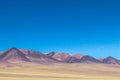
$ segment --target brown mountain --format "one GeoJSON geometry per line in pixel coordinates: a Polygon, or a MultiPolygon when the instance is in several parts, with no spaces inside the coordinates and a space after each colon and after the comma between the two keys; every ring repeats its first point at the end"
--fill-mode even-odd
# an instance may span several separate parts
{"type": "Polygon", "coordinates": [[[117,59],[110,56],[104,59],[103,60],[102,62],[106,64],[120,64],[120,60],[117,59]]]}
{"type": "Polygon", "coordinates": [[[104,58],[99,58],[98,60],[101,62],[103,62],[104,58]]]}
{"type": "Polygon", "coordinates": [[[0,52],[0,54],[1,56],[3,52],[0,52]]]}
{"type": "Polygon", "coordinates": [[[81,63],[101,63],[101,62],[93,57],[89,56],[83,56],[80,60],[81,63]]]}
{"type": "Polygon", "coordinates": [[[41,52],[30,50],[25,50],[14,48],[12,48],[0,54],[0,61],[3,62],[15,63],[24,62],[30,62],[44,64],[45,63],[49,63],[58,62],[58,61],[54,59],[49,57],[46,55],[41,53],[41,52]]]}
{"type": "Polygon", "coordinates": [[[45,63],[57,62],[58,61],[53,58],[51,58],[44,54],[40,52],[32,50],[21,50],[27,57],[30,61],[31,59],[31,62],[40,63],[44,64],[45,63]]]}
{"type": "Polygon", "coordinates": [[[26,55],[29,60],[31,60],[31,62],[40,63],[44,64],[45,63],[54,63],[58,61],[53,58],[49,57],[49,56],[42,53],[38,51],[30,50],[23,50],[21,49],[22,52],[26,55]]]}
{"type": "Polygon", "coordinates": [[[29,53],[27,55],[32,62],[43,63],[43,64],[46,63],[56,62],[58,61],[54,59],[47,56],[47,55],[40,53],[42,52],[32,51],[32,50],[27,52],[29,53]]]}
{"type": "Polygon", "coordinates": [[[11,62],[12,63],[24,61],[22,62],[30,62],[30,60],[26,57],[24,53],[22,53],[19,49],[15,48],[12,48],[4,52],[0,55],[0,60],[4,62],[11,62]]]}
{"type": "Polygon", "coordinates": [[[78,63],[80,60],[73,56],[71,56],[67,57],[64,61],[63,59],[63,62],[70,63],[78,63]]]}
{"type": "Polygon", "coordinates": [[[46,56],[46,55],[40,52],[32,50],[26,50],[18,49],[28,57],[37,58],[45,58],[46,56]]]}
{"type": "Polygon", "coordinates": [[[64,62],[71,63],[101,63],[101,62],[93,57],[89,56],[82,56],[81,58],[77,58],[73,56],[69,57],[68,58],[64,60],[64,62]]]}
{"type": "Polygon", "coordinates": [[[52,53],[48,53],[47,55],[59,61],[63,61],[67,58],[71,56],[72,55],[70,55],[67,53],[60,53],[50,52],[52,53]]]}
{"type": "Polygon", "coordinates": [[[76,54],[72,56],[70,54],[66,53],[59,53],[51,52],[47,54],[49,56],[59,61],[67,63],[75,63],[79,62],[79,59],[83,56],[80,54],[76,54]]]}
{"type": "Polygon", "coordinates": [[[76,54],[72,56],[76,57],[74,58],[80,59],[84,56],[81,54],[76,54]]]}
{"type": "Polygon", "coordinates": [[[30,50],[26,50],[14,48],[12,48],[4,52],[0,52],[0,63],[8,62],[11,63],[27,62],[36,63],[44,64],[45,63],[56,63],[60,62],[71,63],[97,63],[112,64],[120,64],[120,60],[117,59],[112,57],[108,57],[104,59],[100,58],[101,59],[97,59],[93,57],[89,56],[84,56],[80,54],[71,55],[67,53],[59,53],[51,52],[47,54],[44,54],[38,51],[30,50]]]}
{"type": "Polygon", "coordinates": [[[46,54],[47,56],[52,57],[57,53],[55,52],[48,52],[50,53],[46,54]]]}

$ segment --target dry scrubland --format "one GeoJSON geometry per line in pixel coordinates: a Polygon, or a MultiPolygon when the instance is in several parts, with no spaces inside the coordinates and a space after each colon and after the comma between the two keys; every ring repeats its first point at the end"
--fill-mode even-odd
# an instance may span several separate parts
{"type": "Polygon", "coordinates": [[[120,66],[116,65],[111,65],[95,64],[48,64],[44,65],[36,64],[27,64],[21,65],[21,64],[14,66],[12,65],[14,64],[8,65],[7,64],[7,68],[5,65],[1,64],[0,69],[0,80],[120,80],[120,66]]]}

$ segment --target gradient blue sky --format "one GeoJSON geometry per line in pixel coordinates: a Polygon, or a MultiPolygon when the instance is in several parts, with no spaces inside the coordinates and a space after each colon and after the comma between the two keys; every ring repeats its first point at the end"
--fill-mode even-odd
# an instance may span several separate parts
{"type": "Polygon", "coordinates": [[[45,52],[53,51],[60,52],[76,53],[80,53],[93,56],[97,58],[100,57],[112,56],[120,59],[120,4],[119,6],[120,2],[119,0],[0,0],[0,51],[2,51],[12,47],[16,47],[26,49],[31,49],[40,51],[45,52]]]}

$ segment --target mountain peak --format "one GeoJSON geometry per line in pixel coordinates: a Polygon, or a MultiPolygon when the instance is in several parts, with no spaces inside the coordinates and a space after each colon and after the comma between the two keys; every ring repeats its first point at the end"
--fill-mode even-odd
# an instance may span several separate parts
{"type": "Polygon", "coordinates": [[[14,47],[13,47],[8,50],[20,50],[18,48],[14,47]]]}
{"type": "Polygon", "coordinates": [[[30,62],[30,60],[26,57],[24,53],[22,53],[19,49],[15,48],[12,48],[2,53],[2,55],[0,55],[0,60],[4,61],[7,62],[5,61],[10,62],[16,62],[19,61],[17,62],[21,61],[25,61],[30,62]]]}
{"type": "Polygon", "coordinates": [[[80,60],[80,62],[85,63],[92,63],[90,62],[95,63],[100,63],[100,61],[95,58],[91,56],[85,55],[87,56],[83,56],[80,60]]]}
{"type": "Polygon", "coordinates": [[[81,54],[74,54],[73,56],[77,58],[78,59],[80,59],[84,56],[81,54]]]}
{"type": "Polygon", "coordinates": [[[110,56],[106,57],[110,59],[116,59],[114,57],[110,56]]]}
{"type": "Polygon", "coordinates": [[[77,54],[71,55],[68,53],[61,53],[51,52],[47,54],[44,54],[38,51],[31,50],[27,50],[19,49],[14,47],[12,48],[11,48],[8,50],[4,52],[0,53],[0,61],[3,62],[11,62],[9,63],[18,62],[22,62],[20,61],[24,62],[28,62],[41,63],[45,63],[56,62],[54,63],[58,62],[73,63],[97,63],[112,64],[120,64],[120,60],[117,59],[111,56],[108,57],[104,59],[103,58],[97,59],[91,56],[87,55],[83,56],[82,54],[77,54]]]}
{"type": "Polygon", "coordinates": [[[79,58],[78,60],[77,58],[73,56],[69,56],[69,57],[62,61],[69,63],[78,63],[79,62],[79,58]]]}
{"type": "Polygon", "coordinates": [[[51,57],[55,55],[56,53],[54,51],[49,53],[48,52],[47,56],[51,57]]]}
{"type": "Polygon", "coordinates": [[[63,52],[65,53],[59,53],[51,52],[47,54],[48,56],[53,58],[59,61],[63,61],[64,60],[70,56],[70,54],[63,52]]]}
{"type": "Polygon", "coordinates": [[[104,59],[103,58],[103,63],[112,64],[120,64],[120,61],[117,59],[113,57],[110,56],[108,57],[104,59]]]}

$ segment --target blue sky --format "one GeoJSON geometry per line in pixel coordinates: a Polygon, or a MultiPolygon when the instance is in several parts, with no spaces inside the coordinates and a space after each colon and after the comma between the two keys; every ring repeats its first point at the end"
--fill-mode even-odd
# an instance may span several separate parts
{"type": "Polygon", "coordinates": [[[93,56],[97,58],[100,57],[112,56],[120,59],[120,5],[120,1],[118,0],[68,0],[1,0],[0,3],[0,51],[5,50],[12,47],[16,47],[26,49],[31,49],[40,51],[45,52],[53,51],[60,52],[76,53],[80,53],[93,56]]]}

